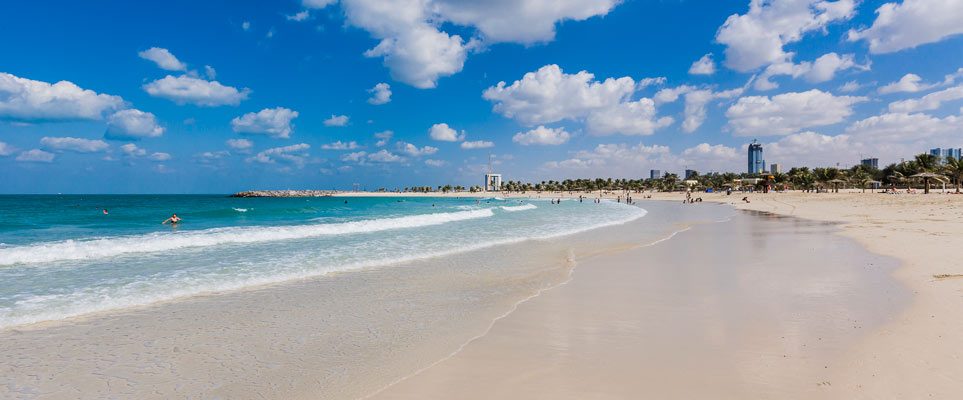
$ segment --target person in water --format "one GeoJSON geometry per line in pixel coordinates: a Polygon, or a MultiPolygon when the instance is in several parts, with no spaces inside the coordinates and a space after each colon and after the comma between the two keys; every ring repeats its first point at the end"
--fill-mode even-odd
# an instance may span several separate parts
{"type": "Polygon", "coordinates": [[[163,220],[162,224],[166,224],[169,223],[173,225],[174,225],[178,224],[181,220],[182,219],[175,214],[172,214],[172,216],[164,221],[163,220]]]}

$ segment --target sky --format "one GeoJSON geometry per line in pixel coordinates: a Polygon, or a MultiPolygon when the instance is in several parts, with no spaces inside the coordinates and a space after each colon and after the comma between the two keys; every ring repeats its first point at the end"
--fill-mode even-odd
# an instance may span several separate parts
{"type": "Polygon", "coordinates": [[[392,189],[418,185],[481,185],[490,163],[507,180],[534,181],[597,177],[642,178],[651,170],[745,171],[746,145],[755,139],[763,144],[765,161],[784,166],[853,166],[862,158],[877,157],[882,166],[937,147],[963,147],[963,0],[858,1],[854,0],[650,0],[367,0],[191,1],[139,2],[106,0],[95,2],[9,2],[0,13],[0,193],[223,193],[255,189],[392,189]]]}

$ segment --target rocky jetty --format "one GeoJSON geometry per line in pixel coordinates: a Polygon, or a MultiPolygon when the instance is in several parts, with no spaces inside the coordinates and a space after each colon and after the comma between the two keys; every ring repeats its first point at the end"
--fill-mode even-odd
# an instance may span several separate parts
{"type": "Polygon", "coordinates": [[[312,190],[256,190],[254,191],[245,191],[232,194],[231,197],[326,197],[331,196],[336,192],[332,191],[312,190]]]}

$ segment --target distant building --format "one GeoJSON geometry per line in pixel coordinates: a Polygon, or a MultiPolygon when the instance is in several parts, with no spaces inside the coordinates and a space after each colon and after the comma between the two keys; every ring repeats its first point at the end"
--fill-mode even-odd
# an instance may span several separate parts
{"type": "Polygon", "coordinates": [[[748,146],[748,174],[759,174],[766,170],[766,165],[763,156],[763,150],[762,145],[755,140],[748,146]]]}
{"type": "Polygon", "coordinates": [[[862,166],[873,169],[878,169],[878,159],[876,158],[867,158],[861,160],[860,163],[862,166]]]}
{"type": "Polygon", "coordinates": [[[651,170],[650,171],[650,179],[658,179],[662,177],[662,173],[661,170],[653,169],[651,170]]]}
{"type": "Polygon", "coordinates": [[[489,173],[485,175],[485,186],[484,184],[485,191],[500,191],[502,184],[502,178],[501,174],[489,173]]]}
{"type": "Polygon", "coordinates": [[[686,169],[685,172],[685,178],[686,180],[691,179],[696,176],[698,175],[698,171],[690,169],[686,169]]]}
{"type": "Polygon", "coordinates": [[[931,149],[929,154],[934,156],[938,158],[941,163],[947,158],[961,159],[963,155],[963,149],[959,148],[935,148],[931,149]]]}
{"type": "Polygon", "coordinates": [[[770,163],[770,172],[774,174],[778,174],[782,172],[781,169],[781,164],[776,163],[772,163],[771,165],[770,163]]]}

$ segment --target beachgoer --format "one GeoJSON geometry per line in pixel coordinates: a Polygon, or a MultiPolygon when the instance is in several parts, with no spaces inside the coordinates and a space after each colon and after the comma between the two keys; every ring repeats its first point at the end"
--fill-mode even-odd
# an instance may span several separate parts
{"type": "Polygon", "coordinates": [[[175,214],[172,214],[172,216],[161,223],[164,224],[170,223],[171,225],[175,225],[179,223],[182,219],[175,214]]]}
{"type": "Polygon", "coordinates": [[[108,215],[109,214],[107,209],[103,209],[102,212],[104,215],[108,215]]]}

